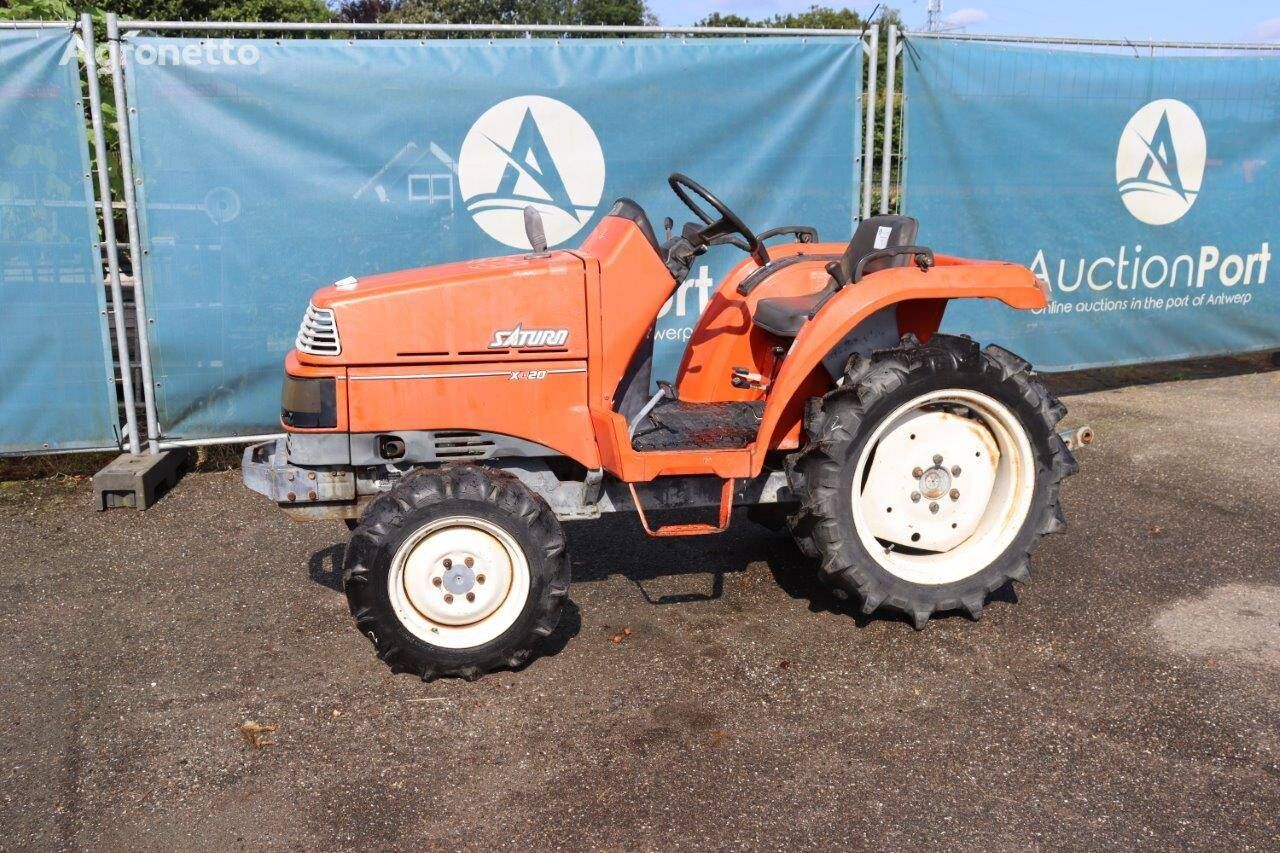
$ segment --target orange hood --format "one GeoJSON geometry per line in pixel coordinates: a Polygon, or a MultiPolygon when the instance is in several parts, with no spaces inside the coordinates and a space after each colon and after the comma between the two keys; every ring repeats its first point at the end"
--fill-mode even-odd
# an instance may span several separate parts
{"type": "Polygon", "coordinates": [[[529,357],[586,358],[585,274],[583,260],[570,252],[553,252],[541,257],[520,255],[474,260],[375,275],[322,288],[311,297],[314,307],[332,310],[341,343],[341,355],[321,356],[299,353],[305,363],[360,365],[444,361],[510,360],[529,357]]]}

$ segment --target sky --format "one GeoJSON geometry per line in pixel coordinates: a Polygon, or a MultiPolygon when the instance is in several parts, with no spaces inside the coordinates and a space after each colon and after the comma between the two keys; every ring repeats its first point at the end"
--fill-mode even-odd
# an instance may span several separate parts
{"type": "MultiPolygon", "coordinates": [[[[974,33],[1111,38],[1138,40],[1223,41],[1280,41],[1280,2],[1276,0],[1224,0],[1210,5],[1194,0],[985,0],[943,0],[943,18],[960,31],[974,33]]],[[[664,25],[688,25],[713,12],[732,13],[755,17],[806,9],[815,0],[649,0],[649,4],[664,25]]],[[[899,10],[908,28],[924,29],[927,0],[898,0],[887,4],[899,10]]],[[[875,6],[875,2],[827,0],[822,5],[851,7],[866,15],[875,6]]]]}

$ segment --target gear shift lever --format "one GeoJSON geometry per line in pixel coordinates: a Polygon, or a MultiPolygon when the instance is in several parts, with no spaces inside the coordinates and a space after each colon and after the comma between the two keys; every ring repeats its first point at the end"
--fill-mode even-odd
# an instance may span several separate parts
{"type": "Polygon", "coordinates": [[[534,254],[544,254],[547,250],[547,244],[543,222],[540,214],[534,206],[528,205],[523,210],[526,235],[534,254]]]}

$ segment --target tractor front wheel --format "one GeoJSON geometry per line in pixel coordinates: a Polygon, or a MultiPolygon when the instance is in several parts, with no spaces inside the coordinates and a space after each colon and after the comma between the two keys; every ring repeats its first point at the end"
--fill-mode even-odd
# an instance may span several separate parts
{"type": "Polygon", "coordinates": [[[562,600],[568,595],[569,571],[562,528],[548,504],[511,475],[470,464],[442,469],[415,471],[370,504],[353,534],[344,559],[344,585],[352,613],[361,631],[374,643],[380,657],[395,670],[412,672],[427,680],[446,675],[474,679],[494,668],[522,666],[558,623],[562,600]]]}
{"type": "Polygon", "coordinates": [[[1029,556],[1044,535],[1065,529],[1059,502],[1059,484],[1077,465],[1055,429],[1066,408],[1035,379],[1028,363],[998,346],[982,348],[967,338],[936,335],[924,346],[908,335],[899,347],[864,358],[853,355],[837,388],[810,403],[805,415],[806,445],[788,461],[789,480],[802,505],[789,522],[800,549],[821,560],[821,578],[840,597],[856,596],[867,615],[884,606],[904,613],[921,629],[934,612],[961,609],[978,619],[989,594],[1011,580],[1027,581],[1029,556]]]}

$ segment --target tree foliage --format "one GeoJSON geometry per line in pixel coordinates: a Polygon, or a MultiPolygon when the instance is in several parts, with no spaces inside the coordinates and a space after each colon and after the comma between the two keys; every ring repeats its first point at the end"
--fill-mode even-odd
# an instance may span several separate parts
{"type": "MultiPolygon", "coordinates": [[[[644,0],[341,0],[332,10],[325,0],[101,0],[91,9],[96,17],[111,11],[126,19],[147,20],[216,21],[351,22],[552,24],[557,25],[600,24],[618,26],[654,24],[658,22],[644,0]]],[[[76,17],[79,6],[64,0],[0,0],[0,20],[68,20],[76,17]]]]}
{"type": "Polygon", "coordinates": [[[7,20],[69,20],[77,17],[76,7],[63,0],[12,0],[0,7],[0,19],[7,20]]]}
{"type": "Polygon", "coordinates": [[[345,21],[371,21],[417,23],[573,24],[642,25],[654,19],[643,0],[347,0],[338,9],[338,17],[345,21]]]}
{"type": "Polygon", "coordinates": [[[90,11],[98,21],[103,13],[114,12],[124,19],[149,20],[178,20],[324,22],[332,19],[332,14],[324,0],[99,0],[93,7],[64,0],[12,0],[0,10],[0,19],[15,20],[68,20],[76,18],[80,10],[90,11]]]}
{"type": "MultiPolygon", "coordinates": [[[[814,4],[802,12],[779,13],[766,17],[753,19],[734,14],[713,13],[697,22],[697,26],[714,27],[765,27],[795,29],[831,29],[862,30],[869,22],[856,11],[849,8],[835,8],[814,4]]],[[[901,26],[899,11],[883,6],[874,16],[876,26],[886,27],[891,23],[901,26]]]]}
{"type": "Polygon", "coordinates": [[[332,15],[324,0],[97,0],[103,12],[116,12],[121,18],[144,20],[174,20],[322,22],[331,20],[332,15]]]}
{"type": "Polygon", "coordinates": [[[733,14],[714,13],[698,21],[698,26],[717,27],[773,27],[795,29],[821,28],[832,29],[849,29],[860,30],[866,23],[856,11],[846,8],[837,9],[813,4],[806,11],[789,13],[779,13],[767,18],[753,19],[733,14]]]}

